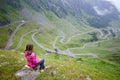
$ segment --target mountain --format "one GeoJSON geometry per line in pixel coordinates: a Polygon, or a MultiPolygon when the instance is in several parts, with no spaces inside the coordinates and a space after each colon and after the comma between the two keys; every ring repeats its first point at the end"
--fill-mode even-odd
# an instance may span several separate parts
{"type": "MultiPolygon", "coordinates": [[[[114,5],[107,1],[103,0],[68,0],[70,1],[62,0],[16,0],[18,1],[13,0],[9,1],[10,0],[1,0],[0,3],[0,23],[1,27],[8,26],[4,30],[3,32],[1,28],[1,37],[6,36],[6,37],[0,39],[1,41],[1,45],[0,47],[3,48],[6,46],[9,39],[12,33],[12,32],[16,31],[17,33],[16,26],[17,26],[19,22],[29,21],[32,23],[28,25],[32,28],[30,29],[37,29],[41,27],[41,26],[45,29],[43,34],[48,36],[46,37],[45,37],[41,34],[35,36],[38,40],[39,42],[39,37],[43,37],[43,39],[47,40],[46,41],[42,40],[42,43],[48,47],[52,49],[56,48],[55,47],[49,43],[45,43],[50,41],[52,44],[55,39],[57,39],[61,41],[56,44],[60,48],[64,50],[68,48],[69,47],[79,47],[83,45],[85,45],[85,43],[103,40],[106,39],[120,38],[119,37],[119,31],[120,31],[119,27],[119,23],[120,19],[119,17],[120,13],[119,12],[114,5]],[[59,38],[55,38],[56,36],[63,37],[61,40],[59,38]],[[71,42],[67,44],[62,44],[66,41],[67,42],[71,42]],[[83,34],[84,35],[83,37],[79,36],[79,35],[83,34]],[[46,38],[49,37],[51,38],[46,38]],[[4,35],[3,33],[4,31],[4,35]],[[73,39],[73,43],[72,41],[73,39]]],[[[18,32],[22,34],[18,34],[19,36],[30,30],[26,27],[24,28],[19,28],[22,29],[23,29],[22,33],[20,32],[18,32]],[[28,30],[25,31],[25,29],[26,29],[28,30]]],[[[16,43],[17,37],[13,37],[16,43]]]]}
{"type": "Polygon", "coordinates": [[[1,6],[0,10],[2,14],[1,17],[0,22],[4,24],[4,22],[6,23],[10,23],[8,14],[11,13],[12,9],[17,12],[19,11],[20,12],[16,14],[14,13],[11,14],[15,15],[13,14],[18,15],[19,15],[19,14],[24,8],[28,8],[28,7],[33,10],[39,12],[44,12],[44,10],[50,11],[54,13],[58,18],[64,18],[69,15],[75,16],[79,23],[80,22],[84,22],[84,23],[93,27],[95,27],[99,28],[109,26],[109,23],[114,20],[119,20],[119,16],[120,14],[119,12],[114,5],[113,6],[110,2],[102,0],[68,0],[70,1],[62,0],[23,0],[25,1],[17,0],[18,1],[10,0],[12,1],[6,0],[1,0],[1,6]],[[4,15],[4,17],[2,16],[3,14],[7,16],[6,17],[4,15]],[[7,17],[7,20],[6,18],[7,17]]]}
{"type": "Polygon", "coordinates": [[[120,26],[119,20],[120,22],[120,13],[117,9],[113,4],[106,0],[0,0],[0,57],[0,80],[21,80],[16,78],[13,74],[20,69],[26,64],[24,57],[23,52],[27,43],[30,43],[34,45],[34,50],[38,58],[45,58],[45,65],[52,66],[50,69],[46,69],[44,73],[40,73],[40,75],[38,75],[38,79],[47,80],[60,80],[63,78],[62,80],[114,80],[120,80],[120,67],[119,69],[120,63],[120,26]]]}
{"type": "Polygon", "coordinates": [[[109,26],[109,23],[114,20],[118,20],[119,18],[120,13],[118,11],[115,6],[110,3],[111,2],[100,0],[71,0],[67,1],[63,0],[48,0],[50,1],[36,0],[32,1],[26,0],[26,2],[29,6],[37,11],[43,11],[41,10],[45,9],[49,11],[52,11],[56,16],[60,18],[64,18],[68,15],[71,15],[77,18],[78,21],[83,22],[84,19],[85,23],[93,27],[99,27],[97,28],[109,26]]]}

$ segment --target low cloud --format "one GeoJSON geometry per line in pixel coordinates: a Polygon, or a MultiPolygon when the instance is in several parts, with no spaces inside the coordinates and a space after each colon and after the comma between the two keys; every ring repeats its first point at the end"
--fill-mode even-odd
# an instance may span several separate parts
{"type": "Polygon", "coordinates": [[[118,10],[120,13],[120,0],[105,0],[111,2],[118,10]]]}
{"type": "Polygon", "coordinates": [[[110,13],[111,12],[107,9],[101,9],[103,10],[99,9],[98,8],[96,5],[95,7],[93,7],[95,11],[96,11],[98,15],[102,15],[102,16],[110,13]]]}

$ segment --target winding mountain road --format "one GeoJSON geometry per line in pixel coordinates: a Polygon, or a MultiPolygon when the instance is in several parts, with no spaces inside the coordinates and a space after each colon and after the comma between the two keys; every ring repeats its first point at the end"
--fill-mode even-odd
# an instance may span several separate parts
{"type": "Polygon", "coordinates": [[[70,52],[70,50],[72,50],[72,49],[84,49],[87,45],[92,45],[92,44],[100,43],[100,42],[106,41],[110,39],[108,38],[111,35],[111,33],[109,29],[106,29],[107,32],[109,33],[104,36],[103,32],[101,31],[103,29],[99,30],[100,29],[91,30],[83,33],[77,34],[71,37],[66,42],[63,42],[65,38],[65,36],[56,36],[54,41],[54,39],[53,48],[57,48],[60,53],[64,54],[64,55],[67,55],[72,57],[75,57],[75,56],[92,56],[92,57],[97,57],[97,55],[92,53],[86,53],[86,54],[75,54],[70,52]],[[100,33],[99,38],[103,38],[104,40],[96,41],[96,42],[90,42],[83,45],[82,47],[67,48],[67,49],[63,51],[56,47],[56,43],[59,37],[62,37],[62,39],[60,41],[62,43],[66,44],[66,43],[69,43],[75,37],[82,35],[95,31],[99,32],[100,33]],[[103,36],[104,36],[104,37],[103,36]]]}
{"type": "Polygon", "coordinates": [[[9,38],[7,43],[5,47],[5,49],[9,49],[9,48],[13,43],[13,39],[16,33],[20,27],[26,23],[26,22],[22,20],[20,24],[18,25],[9,38]]]}
{"type": "Polygon", "coordinates": [[[32,40],[40,47],[45,50],[49,52],[51,52],[55,53],[55,51],[50,49],[46,48],[41,44],[34,38],[36,34],[37,35],[42,29],[43,31],[43,28],[40,28],[39,30],[32,35],[32,40]]]}
{"type": "MultiPolygon", "coordinates": [[[[72,36],[65,42],[63,43],[65,44],[69,43],[72,39],[78,36],[82,35],[95,31],[96,29],[88,31],[87,31],[83,33],[75,34],[77,35],[72,36]]],[[[63,37],[62,35],[63,39],[66,39],[64,37],[66,36],[63,37]]]]}
{"type": "MultiPolygon", "coordinates": [[[[97,43],[108,40],[107,38],[111,35],[111,32],[109,30],[105,30],[109,33],[108,34],[104,36],[103,32],[100,30],[96,29],[87,31],[83,33],[80,33],[70,37],[71,38],[67,38],[69,39],[65,42],[65,35],[59,36],[56,36],[53,44],[52,45],[53,48],[58,50],[57,51],[57,53],[56,51],[45,47],[35,39],[35,37],[39,32],[43,30],[43,27],[41,27],[41,28],[33,30],[24,34],[21,36],[16,48],[14,49],[18,49],[21,45],[22,43],[22,39],[27,35],[33,32],[36,32],[34,33],[33,33],[31,37],[34,42],[41,48],[42,48],[47,51],[49,52],[56,53],[60,54],[65,55],[72,57],[81,56],[86,56],[97,57],[97,55],[92,53],[80,54],[73,53],[69,50],[76,49],[84,49],[87,45],[91,45],[97,43]],[[65,50],[64,51],[59,49],[60,48],[56,47],[56,42],[57,42],[59,37],[61,38],[60,41],[60,43],[67,44],[68,43],[74,38],[78,36],[86,34],[92,32],[93,32],[96,31],[100,33],[99,38],[105,39],[103,40],[94,42],[90,42],[85,44],[81,47],[68,48],[65,50]]],[[[21,26],[27,22],[25,22],[24,21],[18,25],[15,30],[11,35],[6,46],[5,45],[5,49],[9,49],[9,48],[12,44],[13,43],[13,39],[16,33],[21,26]]]]}
{"type": "Polygon", "coordinates": [[[20,38],[16,48],[14,49],[17,49],[21,47],[23,38],[27,35],[33,32],[37,31],[37,29],[36,29],[34,30],[33,30],[22,35],[20,38]]]}

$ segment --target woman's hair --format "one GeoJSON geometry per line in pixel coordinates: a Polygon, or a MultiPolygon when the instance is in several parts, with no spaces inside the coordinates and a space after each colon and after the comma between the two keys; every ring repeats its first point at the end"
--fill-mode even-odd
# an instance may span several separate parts
{"type": "Polygon", "coordinates": [[[26,50],[24,51],[33,51],[33,44],[27,44],[26,46],[26,50]]]}

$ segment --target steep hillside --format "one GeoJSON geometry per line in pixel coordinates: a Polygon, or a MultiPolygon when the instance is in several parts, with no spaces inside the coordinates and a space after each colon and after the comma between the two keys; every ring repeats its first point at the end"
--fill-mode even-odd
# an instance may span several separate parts
{"type": "MultiPolygon", "coordinates": [[[[67,1],[63,0],[51,0],[47,1],[41,0],[30,0],[32,1],[26,0],[11,1],[7,0],[1,0],[1,6],[0,8],[2,12],[1,13],[1,24],[3,25],[8,24],[10,24],[5,27],[1,27],[1,36],[0,34],[1,40],[0,38],[1,44],[0,48],[8,47],[8,49],[16,49],[21,50],[23,49],[22,40],[25,43],[31,42],[34,43],[42,43],[43,46],[49,48],[53,50],[56,48],[66,51],[67,53],[72,52],[72,53],[91,52],[100,53],[93,50],[92,52],[89,48],[85,51],[83,50],[87,47],[91,44],[95,46],[104,43],[104,41],[108,41],[111,40],[115,44],[119,44],[119,42],[117,43],[112,39],[114,39],[118,38],[119,41],[119,33],[120,30],[118,25],[119,25],[118,21],[119,17],[119,13],[117,9],[110,2],[98,0],[92,2],[88,0],[77,0],[75,1],[71,0],[67,1]],[[6,42],[9,41],[11,37],[12,36],[11,42],[10,43],[6,42]],[[30,36],[32,36],[32,37],[28,38],[32,41],[30,41],[26,39],[30,36]],[[4,22],[8,21],[8,22],[4,24],[4,22]],[[83,49],[80,52],[81,47],[83,49]],[[23,24],[24,22],[24,25],[20,25],[23,24]],[[9,46],[6,45],[9,44],[9,46]],[[40,25],[35,25],[38,24],[40,25]],[[101,29],[96,29],[99,28],[101,29]],[[5,36],[7,37],[2,37],[5,36]],[[18,40],[20,39],[21,41],[18,40]],[[24,41],[25,38],[25,42],[24,41]]],[[[109,50],[105,50],[104,53],[108,53],[109,50]]],[[[113,45],[111,45],[111,49],[113,47],[114,49],[113,45]]],[[[102,45],[102,48],[104,48],[104,45],[102,45]]],[[[115,52],[119,52],[118,50],[115,52]]],[[[37,44],[36,44],[36,45],[40,46],[37,44]]],[[[120,46],[115,46],[118,47],[120,46]]]]}
{"type": "Polygon", "coordinates": [[[39,75],[38,79],[48,80],[48,79],[52,80],[55,79],[60,80],[62,76],[63,80],[80,80],[78,79],[85,80],[89,79],[96,80],[118,80],[120,72],[120,60],[119,62],[120,56],[120,22],[119,24],[120,19],[119,16],[120,14],[114,5],[107,1],[101,0],[1,0],[0,3],[0,60],[0,80],[8,80],[6,79],[15,80],[20,80],[15,78],[14,74],[18,69],[22,68],[25,63],[24,56],[21,54],[24,50],[27,43],[32,43],[34,46],[34,50],[36,53],[38,58],[44,57],[46,59],[45,64],[53,67],[47,70],[39,75]],[[52,72],[55,72],[55,75],[51,75],[52,72]],[[53,54],[57,52],[59,54],[53,54]]]}
{"type": "Polygon", "coordinates": [[[93,27],[99,27],[97,28],[109,26],[109,23],[114,20],[118,20],[119,19],[119,15],[120,13],[118,11],[110,2],[101,0],[94,1],[94,0],[93,1],[85,0],[71,0],[67,1],[63,0],[50,0],[46,1],[42,0],[30,0],[32,1],[27,0],[21,1],[22,0],[13,1],[5,0],[1,0],[1,10],[0,10],[2,14],[1,17],[1,23],[5,21],[8,23],[8,20],[9,22],[11,18],[10,16],[7,17],[8,14],[10,13],[10,14],[15,16],[15,18],[19,17],[16,15],[19,15],[18,11],[19,9],[19,12],[25,9],[25,8],[29,9],[28,8],[38,12],[44,12],[45,10],[53,12],[58,18],[65,18],[65,20],[68,15],[72,15],[72,16],[76,17],[77,20],[80,24],[80,22],[84,22],[84,23],[93,27]],[[10,17],[10,19],[8,18],[10,17]],[[4,15],[6,16],[3,16],[4,15]]]}
{"type": "MultiPolygon", "coordinates": [[[[119,65],[117,65],[113,63],[97,58],[85,57],[80,57],[75,59],[61,55],[55,54],[48,54],[45,56],[38,56],[41,54],[37,54],[38,58],[45,58],[45,65],[50,66],[52,67],[48,69],[46,69],[44,73],[40,73],[38,77],[38,80],[51,80],[55,79],[60,80],[69,80],[73,79],[78,80],[85,80],[89,78],[89,79],[96,80],[119,80],[120,76],[120,70],[119,65]],[[52,72],[55,72],[55,74],[52,74],[52,72]]],[[[0,56],[0,79],[3,80],[20,80],[20,78],[17,78],[14,76],[16,71],[22,68],[26,63],[23,53],[22,53],[18,51],[11,50],[9,51],[4,50],[0,50],[1,55],[0,56]]]]}
{"type": "Polygon", "coordinates": [[[7,0],[1,0],[1,8],[0,6],[1,12],[1,25],[10,24],[5,27],[1,27],[1,37],[5,36],[7,37],[1,38],[1,45],[0,47],[3,48],[7,46],[7,40],[9,41],[12,35],[12,41],[9,46],[9,49],[16,49],[18,43],[19,46],[19,39],[23,39],[27,36],[32,35],[32,40],[37,40],[38,42],[44,44],[42,45],[51,49],[59,48],[61,50],[69,50],[73,51],[73,47],[76,49],[81,47],[85,48],[88,43],[96,43],[103,42],[110,39],[111,40],[115,38],[119,38],[119,32],[120,30],[118,25],[119,13],[117,9],[110,2],[104,1],[99,0],[91,2],[88,0],[77,0],[75,1],[71,0],[67,1],[63,0],[51,0],[47,1],[41,0],[30,0],[32,1],[26,0],[11,1],[7,0]],[[38,33],[34,33],[35,31],[32,32],[31,29],[37,29],[36,32],[38,33]],[[29,30],[28,30],[30,34],[27,34],[28,25],[29,27],[30,25],[29,30]],[[4,30],[4,34],[2,34],[2,30],[4,30]],[[37,22],[40,25],[36,25],[37,22]],[[26,33],[25,37],[23,34],[25,34],[26,33]],[[23,24],[24,22],[24,25],[20,25],[23,24]],[[101,29],[96,29],[99,28],[101,29]],[[36,34],[35,36],[33,35],[36,34]]]}
{"type": "Polygon", "coordinates": [[[5,0],[1,0],[0,3],[0,26],[5,26],[3,25],[9,24],[14,21],[20,19],[19,10],[21,10],[22,6],[21,6],[19,1],[13,1],[5,0]]]}
{"type": "Polygon", "coordinates": [[[79,23],[82,22],[93,27],[95,27],[99,28],[109,26],[109,23],[114,20],[118,20],[119,18],[119,14],[120,14],[114,5],[113,6],[110,2],[101,0],[94,1],[94,0],[93,1],[85,0],[71,0],[67,1],[63,0],[50,0],[46,1],[40,0],[36,0],[32,1],[34,0],[28,1],[30,0],[25,0],[25,1],[29,6],[30,7],[35,10],[39,12],[44,12],[44,10],[51,11],[58,17],[61,18],[65,18],[65,20],[68,15],[72,15],[72,16],[76,17],[76,18],[79,23]]]}

